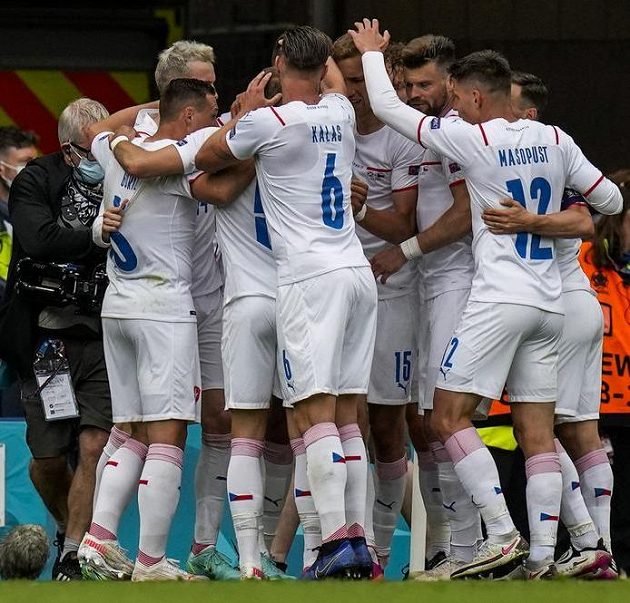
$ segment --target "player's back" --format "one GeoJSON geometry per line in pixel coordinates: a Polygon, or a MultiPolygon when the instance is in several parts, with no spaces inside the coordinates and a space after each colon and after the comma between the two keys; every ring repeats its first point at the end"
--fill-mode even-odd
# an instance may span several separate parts
{"type": "Polygon", "coordinates": [[[567,173],[568,160],[559,140],[559,133],[556,128],[527,120],[509,122],[504,119],[496,119],[476,126],[466,125],[473,130],[477,128],[477,141],[471,158],[465,168],[471,202],[473,229],[473,251],[476,268],[470,300],[518,303],[535,306],[551,311],[562,312],[560,274],[555,261],[554,239],[525,233],[508,236],[492,234],[482,221],[481,215],[485,208],[500,208],[501,198],[511,197],[533,213],[546,214],[559,211],[567,173]]]}
{"type": "MultiPolygon", "coordinates": [[[[140,180],[128,174],[113,159],[105,165],[104,198],[105,207],[119,206],[128,198],[120,229],[111,235],[111,247],[108,257],[107,268],[110,282],[103,305],[103,316],[123,318],[144,318],[158,320],[194,321],[191,293],[192,251],[197,204],[191,197],[186,177],[169,177],[150,180],[140,180]]],[[[147,142],[136,139],[133,143],[148,150],[156,150],[174,142],[170,140],[147,142]]]]}
{"type": "Polygon", "coordinates": [[[228,137],[228,143],[236,157],[255,156],[261,198],[268,224],[272,250],[278,267],[278,283],[284,284],[301,280],[344,267],[366,266],[367,262],[355,233],[350,202],[351,167],[355,149],[353,134],[354,126],[354,111],[346,98],[334,93],[322,97],[319,103],[310,106],[298,100],[276,108],[259,109],[242,118],[228,137]]]}

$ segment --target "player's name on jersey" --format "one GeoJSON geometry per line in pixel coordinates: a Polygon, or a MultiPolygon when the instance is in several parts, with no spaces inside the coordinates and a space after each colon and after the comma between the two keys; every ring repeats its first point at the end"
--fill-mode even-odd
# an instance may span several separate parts
{"type": "Polygon", "coordinates": [[[312,143],[319,143],[342,142],[342,129],[340,124],[332,124],[328,125],[311,125],[312,143]]]}
{"type": "Polygon", "coordinates": [[[533,147],[500,149],[498,151],[499,167],[507,167],[517,165],[523,165],[544,163],[548,163],[547,146],[531,146],[533,147]]]}

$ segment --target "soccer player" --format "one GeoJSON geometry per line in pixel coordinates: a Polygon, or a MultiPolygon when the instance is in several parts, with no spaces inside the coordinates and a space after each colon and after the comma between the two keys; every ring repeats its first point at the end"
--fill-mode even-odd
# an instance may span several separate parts
{"type": "MultiPolygon", "coordinates": [[[[100,232],[94,233],[98,243],[109,247],[108,274],[110,281],[102,309],[104,341],[112,391],[114,421],[132,423],[132,436],[112,456],[103,472],[92,525],[82,544],[80,556],[85,560],[88,572],[128,578],[130,568],[125,565],[123,553],[117,545],[118,522],[124,508],[139,482],[140,539],[132,580],[190,580],[196,577],[181,570],[165,558],[165,548],[170,524],[178,503],[187,422],[199,420],[200,381],[195,312],[191,292],[191,259],[196,209],[193,192],[203,199],[207,198],[205,178],[180,177],[145,183],[126,173],[113,158],[106,132],[93,138],[92,152],[105,170],[105,193],[100,232]]],[[[160,100],[160,126],[156,134],[137,143],[147,148],[159,148],[213,122],[217,114],[213,88],[200,80],[178,79],[170,83],[160,100]]]]}
{"type": "MultiPolygon", "coordinates": [[[[230,416],[224,409],[225,403],[221,353],[223,288],[223,278],[220,255],[216,253],[215,210],[211,204],[200,202],[197,208],[193,254],[192,294],[196,313],[202,390],[201,405],[202,440],[195,473],[195,490],[196,506],[194,538],[187,564],[188,571],[221,580],[238,579],[240,575],[227,558],[215,548],[221,523],[226,495],[226,477],[230,451],[230,416]]],[[[161,93],[174,78],[194,78],[206,82],[216,90],[215,55],[212,47],[195,41],[179,40],[160,53],[155,71],[155,82],[161,93]]],[[[150,115],[139,115],[135,129],[150,134],[156,130],[150,115]]]]}
{"type": "MultiPolygon", "coordinates": [[[[450,123],[403,105],[392,90],[380,52],[390,35],[380,36],[377,21],[364,20],[352,34],[363,55],[364,72],[374,114],[409,138],[454,160],[464,168],[471,199],[475,270],[468,304],[441,361],[441,379],[436,386],[432,425],[448,451],[457,474],[478,507],[489,535],[471,562],[453,571],[451,578],[486,575],[495,577],[512,568],[527,554],[527,546],[513,525],[502,494],[495,464],[470,421],[482,397],[499,398],[505,383],[510,396],[516,435],[525,455],[528,479],[527,496],[531,543],[525,573],[532,579],[551,575],[562,488],[560,464],[553,440],[553,424],[558,346],[562,327],[561,279],[554,254],[553,240],[521,234],[509,238],[492,235],[479,217],[483,209],[497,206],[506,193],[538,213],[558,212],[564,187],[569,185],[587,196],[590,204],[603,213],[618,213],[621,208],[620,190],[589,163],[571,138],[557,128],[526,120],[514,120],[510,98],[510,68],[506,59],[492,50],[473,53],[451,65],[453,105],[464,121],[450,123]]],[[[415,237],[400,244],[408,258],[423,255],[415,237]]]]}
{"type": "MultiPolygon", "coordinates": [[[[375,449],[376,485],[374,507],[365,512],[373,514],[376,553],[381,567],[386,567],[390,555],[391,541],[403,501],[407,462],[405,443],[405,408],[411,397],[411,385],[418,344],[414,327],[418,301],[417,273],[414,264],[410,263],[385,284],[377,282],[378,300],[376,343],[367,397],[370,427],[375,449]]],[[[343,75],[349,100],[354,108],[356,117],[356,151],[352,167],[354,176],[368,184],[367,200],[354,208],[357,234],[369,259],[382,250],[398,244],[414,234],[418,171],[422,149],[378,120],[371,110],[364,81],[360,54],[349,35],[345,34],[334,42],[332,56],[343,75]]]]}
{"type": "Polygon", "coordinates": [[[359,396],[367,392],[374,342],[376,315],[376,287],[354,229],[350,200],[351,165],[354,154],[354,110],[344,95],[343,79],[332,62],[326,62],[333,44],[325,34],[311,27],[298,27],[282,34],[276,42],[276,65],[281,79],[283,106],[250,112],[228,131],[210,138],[197,154],[196,163],[199,169],[215,171],[240,160],[255,156],[262,202],[278,272],[277,317],[279,360],[284,400],[295,407],[295,418],[305,444],[309,483],[321,523],[323,542],[311,572],[313,578],[348,573],[358,566],[371,573],[371,560],[363,537],[367,470],[364,444],[356,421],[359,396]],[[326,93],[319,96],[323,79],[326,93]]]}
{"type": "MultiPolygon", "coordinates": [[[[556,445],[562,469],[563,489],[560,517],[571,537],[571,545],[568,551],[557,560],[555,565],[560,575],[610,578],[618,576],[610,552],[610,500],[613,488],[612,470],[606,454],[602,449],[598,431],[602,358],[603,319],[600,306],[578,261],[581,238],[590,238],[595,228],[584,199],[579,193],[566,189],[562,204],[562,213],[537,216],[512,199],[502,203],[511,207],[486,210],[481,217],[494,234],[515,234],[519,232],[530,232],[537,235],[558,237],[555,244],[561,277],[565,316],[558,361],[558,396],[555,412],[556,445]],[[596,521],[597,532],[591,518],[596,521]],[[585,501],[591,502],[589,510],[585,501]],[[581,469],[579,477],[576,467],[581,469]]],[[[543,82],[533,74],[513,73],[511,91],[512,107],[517,118],[539,120],[547,104],[548,92],[543,82]]]]}
{"type": "MultiPolygon", "coordinates": [[[[462,168],[453,160],[427,149],[420,166],[418,181],[417,220],[419,233],[416,238],[424,255],[421,267],[424,286],[423,320],[427,321],[426,338],[422,340],[428,355],[424,389],[420,396],[420,405],[424,415],[423,426],[430,450],[418,455],[422,464],[421,481],[429,523],[439,526],[445,514],[450,526],[450,539],[436,540],[435,547],[429,554],[428,572],[418,575],[418,579],[447,578],[456,567],[471,560],[481,533],[479,514],[455,473],[451,459],[437,436],[430,427],[435,386],[439,376],[441,358],[465,307],[469,295],[473,272],[470,202],[462,168]]],[[[441,36],[427,35],[410,41],[402,51],[409,106],[447,121],[456,121],[458,117],[452,106],[452,100],[447,87],[448,69],[455,59],[455,46],[451,39],[441,36]]],[[[379,270],[408,265],[408,260],[396,245],[372,258],[373,269],[378,276],[379,270]]]]}

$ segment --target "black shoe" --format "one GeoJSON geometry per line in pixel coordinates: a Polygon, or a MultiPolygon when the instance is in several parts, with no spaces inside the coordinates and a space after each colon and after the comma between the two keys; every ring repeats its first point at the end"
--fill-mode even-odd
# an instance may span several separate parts
{"type": "Polygon", "coordinates": [[[82,574],[76,552],[69,552],[63,559],[55,561],[52,572],[52,578],[56,581],[66,581],[81,580],[82,578],[82,574]]]}

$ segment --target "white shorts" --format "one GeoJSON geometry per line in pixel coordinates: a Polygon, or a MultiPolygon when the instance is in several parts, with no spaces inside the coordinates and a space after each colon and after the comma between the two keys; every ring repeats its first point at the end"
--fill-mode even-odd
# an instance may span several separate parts
{"type": "Polygon", "coordinates": [[[328,393],[334,395],[367,393],[373,355],[376,329],[377,293],[375,280],[369,267],[343,268],[278,288],[277,304],[278,346],[278,369],[285,403],[292,404],[318,393],[328,393]]]}
{"type": "Polygon", "coordinates": [[[103,318],[103,342],[112,402],[112,414],[114,423],[125,422],[146,422],[173,419],[198,422],[200,417],[201,384],[197,342],[197,331],[195,322],[166,322],[138,319],[125,319],[103,318]]]}
{"type": "Polygon", "coordinates": [[[418,349],[416,369],[414,373],[412,387],[412,400],[417,400],[418,406],[418,414],[423,415],[422,401],[426,385],[428,357],[428,351],[426,342],[428,341],[428,322],[426,310],[426,302],[421,300],[416,315],[416,325],[418,344],[418,349]]]}
{"type": "Polygon", "coordinates": [[[603,342],[603,317],[601,307],[596,297],[587,291],[582,290],[563,293],[563,302],[565,306],[565,320],[559,349],[558,372],[558,397],[556,405],[556,423],[574,422],[598,419],[601,396],[602,348],[603,342]]]}
{"type": "Polygon", "coordinates": [[[201,371],[201,382],[203,390],[214,389],[223,389],[223,370],[221,356],[223,294],[220,288],[207,295],[193,299],[197,317],[197,325],[199,356],[201,371]]]}
{"type": "Polygon", "coordinates": [[[499,399],[505,385],[511,402],[555,402],[557,393],[557,367],[559,343],[563,324],[563,316],[530,306],[512,304],[473,302],[469,301],[458,325],[444,352],[436,388],[459,392],[473,393],[493,399],[499,399]]]}
{"type": "Polygon", "coordinates": [[[418,340],[417,335],[417,319],[418,297],[415,292],[403,296],[377,301],[377,324],[375,346],[367,397],[368,403],[390,405],[404,405],[411,401],[411,385],[417,357],[418,340]]]}
{"type": "Polygon", "coordinates": [[[248,296],[232,300],[223,308],[223,327],[222,352],[224,367],[226,409],[269,409],[272,394],[280,396],[276,365],[277,359],[276,312],[275,298],[261,296],[248,296]]]}
{"type": "Polygon", "coordinates": [[[461,289],[443,293],[425,302],[424,308],[426,315],[426,339],[424,343],[426,358],[426,377],[424,383],[424,390],[420,392],[420,404],[423,410],[432,410],[435,386],[440,374],[440,368],[445,348],[451,339],[464,311],[471,289],[461,289]]]}

